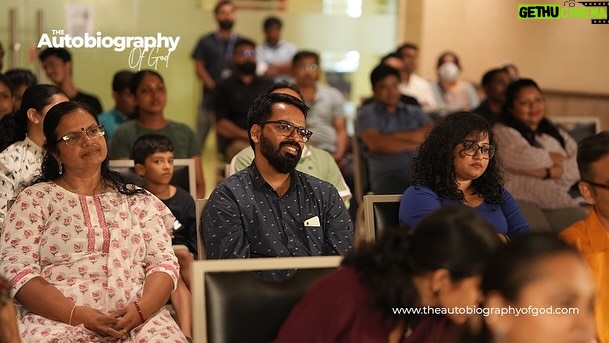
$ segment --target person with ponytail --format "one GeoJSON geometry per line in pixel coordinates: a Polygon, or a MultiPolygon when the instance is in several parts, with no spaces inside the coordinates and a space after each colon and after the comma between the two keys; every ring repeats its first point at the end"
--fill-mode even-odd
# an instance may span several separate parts
{"type": "Polygon", "coordinates": [[[0,269],[11,284],[10,292],[16,301],[20,333],[23,342],[165,342],[188,343],[165,305],[177,284],[180,266],[171,246],[171,235],[175,219],[168,208],[157,198],[148,192],[132,184],[128,184],[118,172],[110,170],[104,128],[92,110],[85,104],[77,102],[63,102],[51,108],[44,120],[43,130],[46,140],[43,147],[45,151],[40,175],[19,194],[7,214],[0,242],[0,269]]]}
{"type": "Polygon", "coordinates": [[[468,314],[440,314],[444,310],[477,306],[480,297],[479,284],[485,261],[501,243],[493,228],[471,209],[463,206],[451,205],[431,213],[421,221],[416,231],[410,232],[401,228],[386,228],[379,240],[370,245],[361,247],[346,257],[339,269],[325,276],[308,291],[300,303],[294,307],[280,330],[275,342],[382,342],[396,343],[417,342],[432,343],[445,339],[456,325],[463,324],[468,318],[468,314]],[[426,314],[414,314],[407,311],[427,310],[426,314]]]}
{"type": "Polygon", "coordinates": [[[42,147],[45,139],[42,127],[45,116],[51,107],[60,102],[68,101],[67,97],[58,87],[51,85],[37,85],[28,87],[23,96],[21,106],[18,111],[3,118],[0,125],[0,227],[4,220],[9,204],[30,181],[33,176],[39,171],[43,156],[43,151],[42,147]]]}

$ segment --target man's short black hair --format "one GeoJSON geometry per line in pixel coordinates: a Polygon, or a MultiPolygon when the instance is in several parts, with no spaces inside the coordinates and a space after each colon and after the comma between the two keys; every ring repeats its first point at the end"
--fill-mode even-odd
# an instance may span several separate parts
{"type": "Polygon", "coordinates": [[[481,84],[484,88],[490,85],[496,76],[500,73],[507,73],[507,70],[506,70],[502,68],[495,68],[486,72],[483,76],[481,80],[481,84]]]}
{"type": "Polygon", "coordinates": [[[389,76],[393,75],[400,79],[400,72],[394,68],[389,66],[385,64],[380,64],[373,69],[370,75],[370,79],[371,85],[374,88],[376,84],[384,79],[389,76]]]}
{"type": "Polygon", "coordinates": [[[250,108],[247,115],[248,122],[247,129],[251,147],[254,148],[254,143],[251,138],[251,128],[255,125],[263,125],[271,116],[274,104],[283,103],[297,107],[303,114],[304,118],[306,119],[309,109],[310,108],[299,99],[290,95],[282,93],[268,93],[260,96],[256,99],[250,108]]]}
{"type": "Polygon", "coordinates": [[[218,14],[218,13],[220,9],[221,8],[226,5],[230,5],[234,7],[235,6],[233,2],[229,0],[219,0],[216,4],[214,8],[214,14],[218,14]]]}
{"type": "Polygon", "coordinates": [[[411,49],[417,51],[419,50],[418,46],[415,44],[410,42],[406,42],[401,45],[397,47],[396,51],[401,57],[402,53],[402,50],[409,49],[411,49]]]}
{"type": "Polygon", "coordinates": [[[174,152],[173,142],[167,137],[161,134],[149,133],[141,136],[135,141],[132,150],[132,158],[135,164],[144,164],[147,157],[157,152],[174,152]]]}
{"type": "Polygon", "coordinates": [[[15,89],[20,86],[24,85],[27,87],[38,84],[36,76],[29,70],[21,68],[14,68],[6,71],[5,76],[8,81],[13,87],[15,89]]]}
{"type": "Polygon", "coordinates": [[[67,49],[63,48],[47,48],[40,53],[38,57],[40,62],[44,62],[47,58],[51,56],[55,56],[61,59],[64,63],[72,61],[72,58],[70,53],[67,49]]]}
{"type": "Polygon", "coordinates": [[[292,61],[293,65],[295,65],[301,60],[307,58],[313,58],[316,60],[315,64],[319,64],[319,54],[313,51],[306,50],[302,50],[300,51],[299,51],[293,56],[292,61]]]}
{"type": "Polygon", "coordinates": [[[592,136],[588,137],[579,142],[577,154],[577,162],[580,175],[582,180],[594,181],[594,177],[590,169],[590,165],[605,156],[609,155],[609,131],[604,131],[592,136]]]}
{"type": "Polygon", "coordinates": [[[275,26],[276,26],[280,29],[281,29],[283,25],[281,19],[275,16],[270,16],[266,18],[263,23],[263,27],[264,31],[265,31],[275,26]]]}
{"type": "Polygon", "coordinates": [[[132,78],[134,74],[132,71],[126,70],[123,70],[116,72],[113,77],[112,84],[112,90],[115,92],[120,92],[126,89],[129,89],[131,81],[132,78]]]}
{"type": "Polygon", "coordinates": [[[241,37],[237,39],[234,46],[234,51],[236,51],[239,46],[246,45],[251,46],[255,48],[256,47],[256,43],[252,40],[247,38],[241,37]]]}

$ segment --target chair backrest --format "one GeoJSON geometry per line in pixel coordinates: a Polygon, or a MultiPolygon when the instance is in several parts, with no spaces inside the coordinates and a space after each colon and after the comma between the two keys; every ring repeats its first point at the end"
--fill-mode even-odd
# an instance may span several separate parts
{"type": "MultiPolygon", "coordinates": [[[[174,159],[174,173],[171,182],[172,185],[182,188],[190,193],[195,200],[197,197],[196,189],[195,166],[194,159],[174,159]]],[[[139,186],[143,186],[143,179],[135,172],[133,160],[121,159],[123,160],[110,160],[109,166],[111,170],[117,171],[125,177],[127,181],[135,184],[139,186]]]]}
{"type": "Polygon", "coordinates": [[[367,161],[360,139],[357,135],[353,135],[351,138],[352,151],[353,155],[353,162],[354,184],[354,195],[357,202],[361,205],[364,195],[368,192],[369,188],[368,175],[368,168],[367,161]]]}
{"type": "Polygon", "coordinates": [[[201,225],[202,211],[206,204],[208,199],[196,199],[195,203],[196,207],[195,206],[196,227],[198,259],[202,260],[206,259],[206,254],[203,242],[201,230],[201,225]]]}
{"type": "Polygon", "coordinates": [[[364,202],[365,234],[366,242],[373,242],[378,234],[386,227],[395,227],[399,226],[399,212],[400,202],[402,195],[400,194],[393,194],[389,195],[364,195],[364,202]]]}
{"type": "Polygon", "coordinates": [[[573,138],[578,143],[585,138],[592,136],[596,134],[601,131],[600,119],[596,117],[562,116],[555,116],[547,118],[551,121],[569,133],[573,138]]]}
{"type": "Polygon", "coordinates": [[[274,339],[280,327],[292,308],[302,297],[308,288],[323,275],[339,266],[342,256],[317,256],[315,257],[291,257],[194,261],[191,292],[193,296],[193,325],[194,343],[262,342],[268,342],[274,339]],[[264,270],[280,270],[282,269],[298,269],[293,278],[283,282],[264,282],[255,271],[264,270]]]}

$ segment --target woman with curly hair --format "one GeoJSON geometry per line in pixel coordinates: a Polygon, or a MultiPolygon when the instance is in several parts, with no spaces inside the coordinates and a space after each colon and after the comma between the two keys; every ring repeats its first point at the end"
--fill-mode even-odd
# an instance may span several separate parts
{"type": "Polygon", "coordinates": [[[471,112],[457,112],[446,117],[432,130],[419,148],[418,156],[414,162],[414,184],[405,191],[401,200],[399,214],[400,223],[413,227],[429,212],[444,206],[457,203],[471,207],[491,224],[499,235],[506,240],[519,235],[529,233],[530,229],[517,204],[508,191],[503,188],[502,172],[495,154],[497,149],[490,124],[483,118],[471,112]]]}
{"type": "Polygon", "coordinates": [[[386,228],[376,243],[360,248],[345,258],[341,268],[323,277],[307,292],[301,302],[294,307],[280,330],[274,343],[291,342],[339,342],[428,343],[455,340],[450,338],[456,325],[462,324],[471,316],[454,309],[473,309],[480,299],[479,285],[485,262],[501,244],[492,227],[472,210],[459,206],[448,206],[425,218],[414,233],[398,228],[386,228]],[[427,311],[416,315],[407,311],[418,311],[427,311]]]}

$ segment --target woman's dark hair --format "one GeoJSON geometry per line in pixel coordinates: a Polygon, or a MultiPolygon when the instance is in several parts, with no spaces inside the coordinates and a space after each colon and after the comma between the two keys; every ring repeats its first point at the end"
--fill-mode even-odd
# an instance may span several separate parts
{"type": "MultiPolygon", "coordinates": [[[[388,321],[399,320],[390,309],[397,307],[415,307],[421,305],[418,293],[412,278],[439,269],[447,269],[453,282],[457,282],[465,278],[483,273],[485,261],[501,243],[493,228],[470,208],[457,205],[450,205],[431,213],[423,218],[416,230],[412,233],[405,228],[387,228],[374,244],[362,247],[345,257],[343,265],[350,266],[356,269],[361,280],[373,293],[377,307],[381,310],[388,321]]],[[[409,322],[413,318],[404,318],[409,322]]]]}
{"type": "MultiPolygon", "coordinates": [[[[464,201],[464,194],[458,187],[454,166],[454,148],[460,144],[470,135],[477,135],[481,139],[488,136],[490,145],[497,146],[490,124],[485,119],[478,115],[470,112],[457,112],[442,119],[431,131],[418,149],[418,156],[414,158],[414,186],[424,185],[428,186],[441,198],[451,198],[460,201],[464,201]]],[[[477,193],[481,194],[486,202],[497,205],[502,203],[501,192],[503,185],[503,175],[497,155],[496,153],[490,160],[484,173],[472,182],[472,186],[477,193]]]]}
{"type": "MultiPolygon", "coordinates": [[[[41,168],[41,173],[33,180],[32,184],[54,180],[61,176],[61,169],[58,162],[52,155],[59,153],[57,148],[60,139],[57,134],[56,130],[62,119],[66,115],[77,110],[82,110],[86,112],[99,123],[97,116],[93,115],[94,112],[84,103],[70,101],[60,103],[52,107],[48,112],[45,117],[43,125],[43,131],[46,138],[44,145],[45,152],[41,168]]],[[[109,165],[109,160],[107,157],[101,164],[101,175],[105,185],[114,187],[122,194],[132,195],[138,193],[145,193],[142,189],[126,185],[128,185],[124,178],[120,173],[110,170],[109,165]]]]}
{"type": "MultiPolygon", "coordinates": [[[[560,254],[570,254],[582,258],[576,249],[560,239],[553,233],[532,233],[532,234],[516,238],[507,244],[502,245],[489,259],[482,276],[481,288],[485,296],[494,291],[510,302],[516,302],[523,288],[537,278],[540,274],[536,267],[536,263],[543,259],[560,254]]],[[[478,332],[465,332],[462,343],[492,342],[492,333],[486,325],[482,324],[480,328],[474,329],[478,332]]],[[[477,321],[485,323],[481,320],[477,321]]]]}
{"type": "Polygon", "coordinates": [[[51,98],[57,94],[64,94],[63,90],[53,85],[41,84],[31,86],[26,89],[23,95],[20,109],[13,114],[5,116],[0,123],[0,151],[2,151],[13,143],[24,140],[27,134],[28,124],[27,111],[32,108],[41,113],[43,108],[51,103],[51,98]]]}
{"type": "Polygon", "coordinates": [[[452,56],[453,57],[455,61],[454,62],[461,71],[461,69],[460,60],[457,54],[451,51],[444,51],[438,58],[436,68],[439,68],[444,62],[444,58],[448,56],[452,56]]]}
{"type": "Polygon", "coordinates": [[[536,135],[547,134],[558,140],[562,147],[565,148],[565,141],[558,129],[545,115],[539,124],[536,131],[531,130],[529,127],[517,119],[513,114],[513,106],[517,96],[522,89],[528,87],[535,87],[541,94],[542,91],[534,80],[525,78],[522,78],[512,82],[507,88],[505,95],[505,102],[498,120],[501,123],[518,131],[527,141],[531,146],[540,147],[535,138],[536,135]]]}
{"type": "MultiPolygon", "coordinates": [[[[157,72],[153,70],[149,69],[146,69],[139,71],[132,76],[130,81],[129,88],[130,92],[135,98],[136,92],[139,86],[143,80],[145,76],[149,75],[153,75],[158,77],[164,85],[164,80],[162,76],[157,72]]],[[[139,115],[139,106],[136,105],[133,112],[130,116],[131,119],[136,119],[139,115]]]]}

